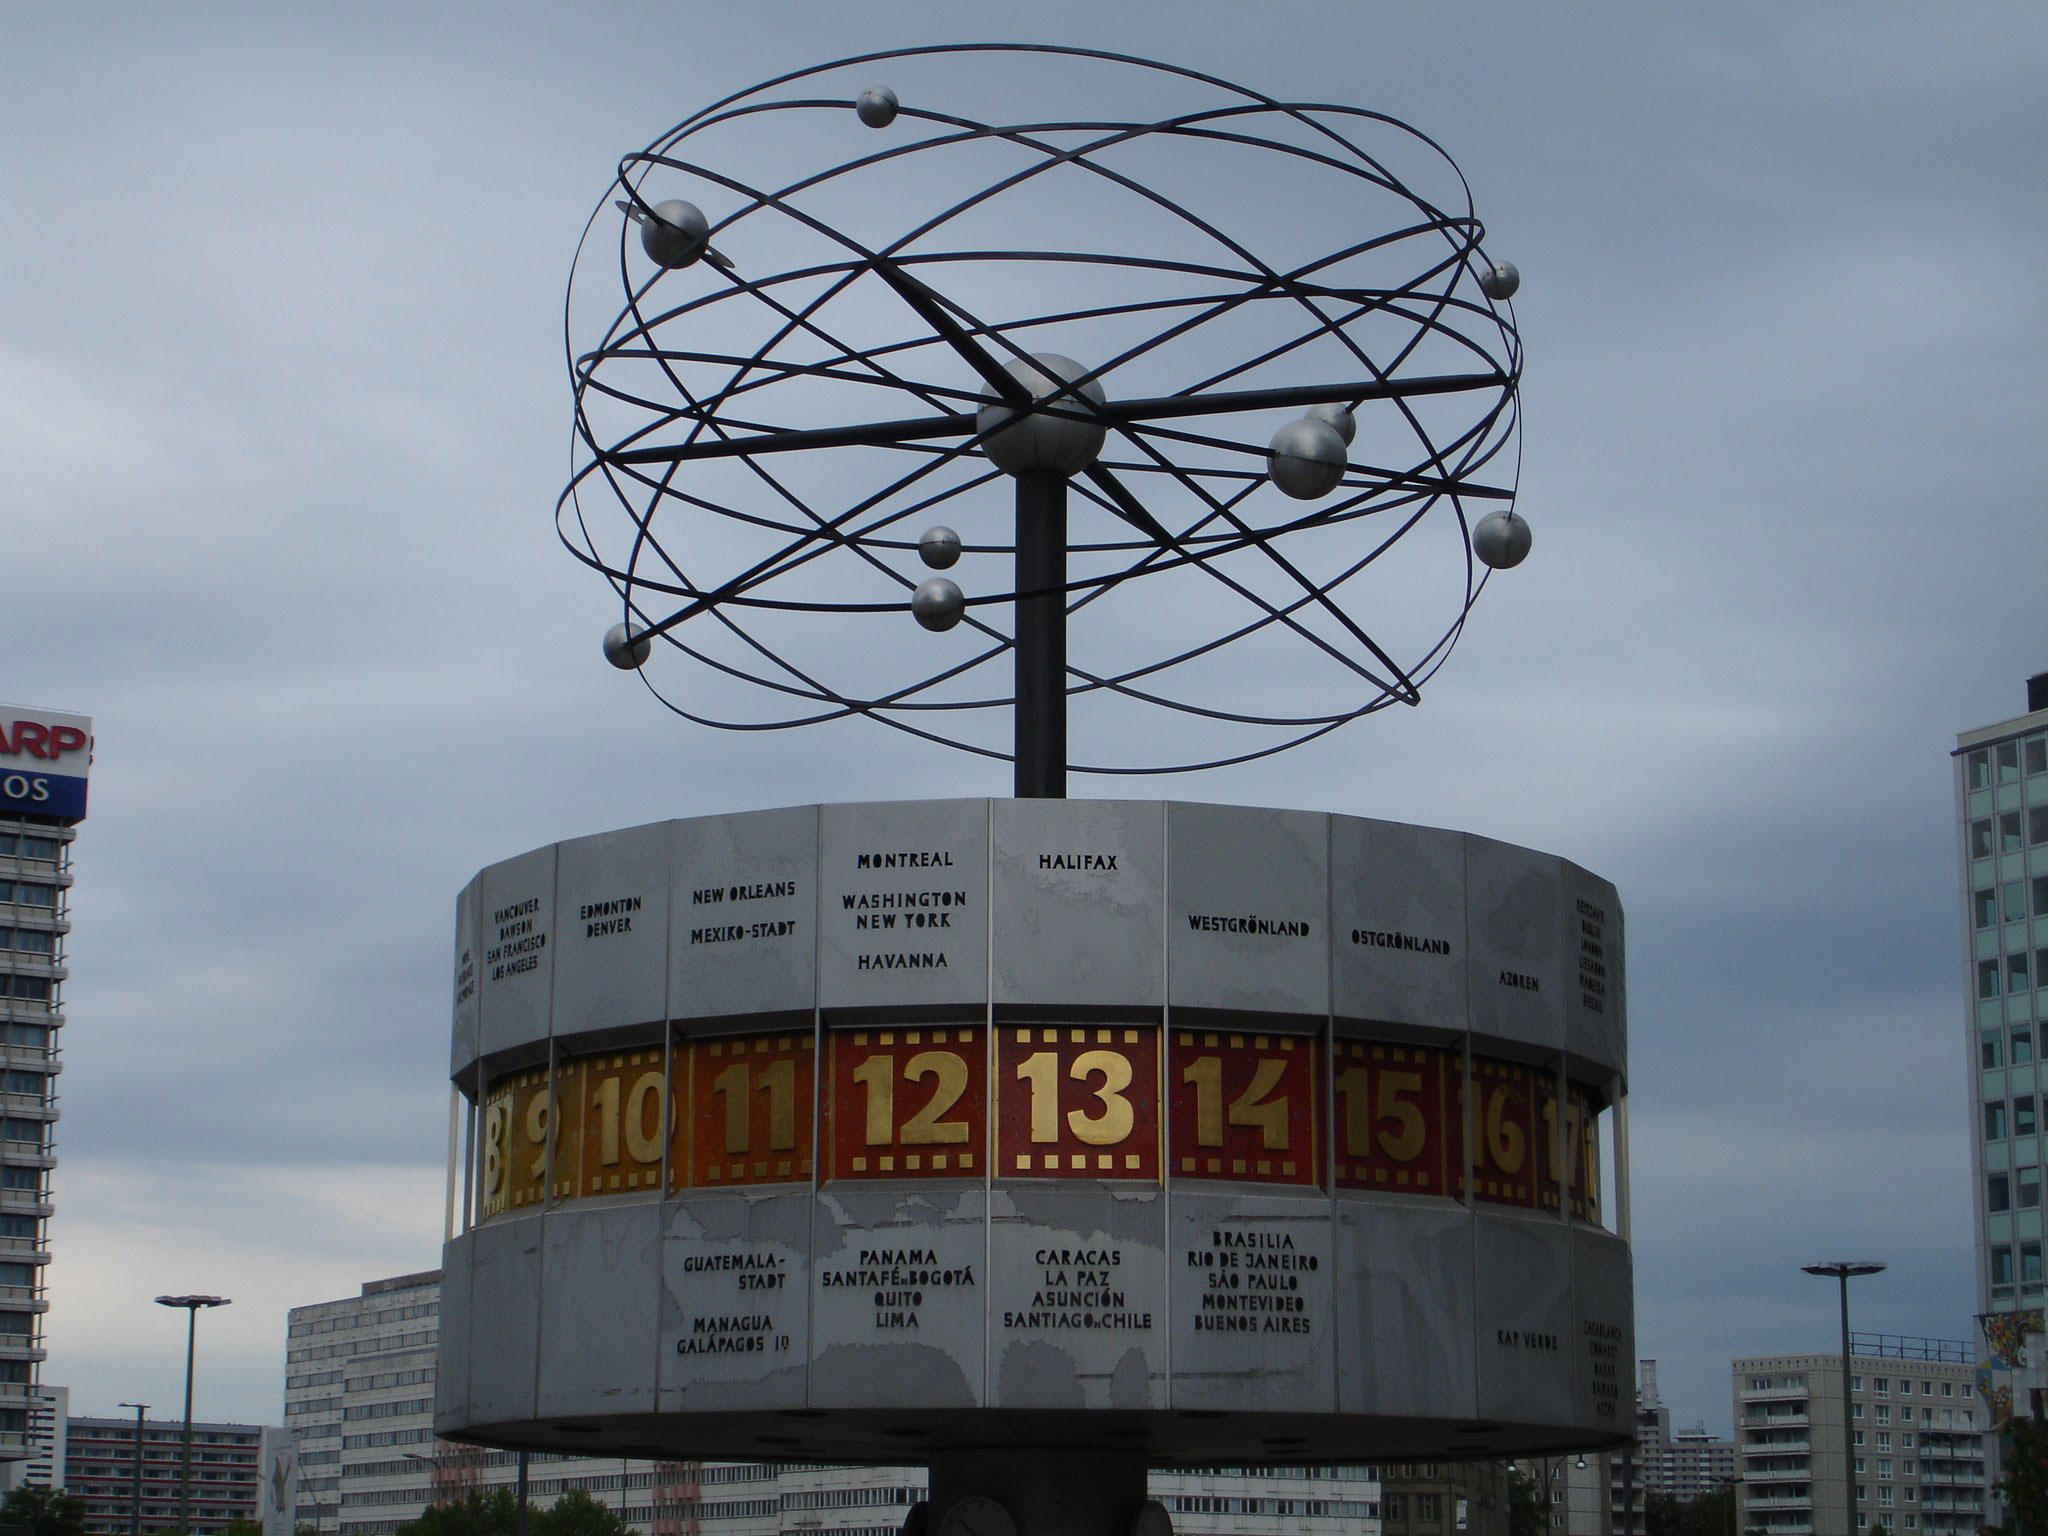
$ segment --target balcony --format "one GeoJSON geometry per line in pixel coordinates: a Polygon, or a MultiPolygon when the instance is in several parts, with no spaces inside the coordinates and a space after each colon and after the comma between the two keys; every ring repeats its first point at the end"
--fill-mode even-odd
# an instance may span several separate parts
{"type": "Polygon", "coordinates": [[[1812,1474],[1809,1466],[1805,1460],[1800,1460],[1796,1466],[1776,1467],[1759,1467],[1753,1464],[1745,1467],[1741,1480],[1747,1484],[1793,1482],[1810,1483],[1812,1474]]]}

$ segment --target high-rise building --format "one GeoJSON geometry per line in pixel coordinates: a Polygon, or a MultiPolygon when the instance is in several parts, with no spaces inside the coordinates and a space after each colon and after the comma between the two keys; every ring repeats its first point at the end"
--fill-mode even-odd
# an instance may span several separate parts
{"type": "MultiPolygon", "coordinates": [[[[71,869],[71,847],[76,825],[84,817],[92,724],[86,717],[0,705],[0,1463],[19,1463],[30,1455],[31,1416],[44,1349],[42,1318],[48,1306],[42,1277],[49,1258],[50,1177],[55,1164],[56,1093],[71,869]]],[[[11,1487],[20,1474],[10,1472],[0,1481],[11,1487]]]]}
{"type": "MultiPolygon", "coordinates": [[[[140,1526],[145,1532],[177,1529],[183,1496],[183,1420],[145,1420],[141,1425],[139,1483],[137,1457],[138,1421],[132,1417],[99,1418],[69,1417],[65,1430],[64,1490],[84,1501],[86,1536],[127,1536],[139,1497],[140,1526]]],[[[255,1520],[259,1506],[259,1448],[264,1431],[260,1426],[195,1421],[192,1426],[189,1533],[206,1536],[237,1520],[255,1520]]]]}
{"type": "Polygon", "coordinates": [[[1828,1353],[1741,1358],[1732,1361],[1740,1529],[1779,1536],[1803,1536],[1844,1530],[1844,1429],[1849,1432],[1860,1531],[1881,1523],[1894,1536],[1975,1536],[1985,1519],[1987,1482],[1981,1442],[1986,1413],[1975,1391],[1974,1351],[1964,1342],[1854,1333],[1846,1420],[1840,1354],[1828,1353]]]}
{"type": "MultiPolygon", "coordinates": [[[[293,1450],[266,1454],[265,1475],[296,1491],[270,1515],[278,1530],[311,1527],[322,1536],[387,1536],[432,1504],[515,1484],[517,1455],[437,1441],[433,1432],[435,1353],[438,1335],[440,1273],[429,1271],[365,1283],[359,1295],[292,1309],[288,1318],[284,1414],[293,1450]]],[[[922,1468],[626,1460],[533,1453],[529,1459],[529,1499],[544,1508],[572,1489],[587,1492],[647,1536],[772,1536],[795,1530],[818,1536],[896,1536],[912,1504],[926,1496],[922,1468]]],[[[1154,1474],[1152,1494],[1166,1506],[1179,1536],[1379,1536],[1380,1489],[1373,1469],[1258,1466],[1154,1474]]]]}

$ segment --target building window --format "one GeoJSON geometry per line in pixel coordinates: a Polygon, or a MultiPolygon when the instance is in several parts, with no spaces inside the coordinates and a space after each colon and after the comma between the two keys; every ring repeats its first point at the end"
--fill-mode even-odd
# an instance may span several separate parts
{"type": "Polygon", "coordinates": [[[2039,1285],[2043,1279],[2043,1254],[2041,1241],[2024,1241],[2020,1246],[2021,1259],[2020,1276],[2022,1284],[2039,1285]]]}
{"type": "Polygon", "coordinates": [[[1861,1420],[1864,1416],[1864,1405],[1861,1403],[1855,1403],[1852,1409],[1852,1418],[1861,1420]]]}
{"type": "Polygon", "coordinates": [[[1981,789],[1990,787],[1990,774],[1989,753],[1984,749],[1976,749],[1967,755],[1966,760],[1968,785],[1972,789],[1981,789]]]}
{"type": "Polygon", "coordinates": [[[2021,813],[2017,811],[2001,812],[1998,818],[1998,840],[2000,851],[2006,853],[2015,853],[2023,850],[2024,844],[2021,813]]]}
{"type": "Polygon", "coordinates": [[[1995,1173],[1987,1176],[1987,1210],[1994,1213],[2007,1211],[2010,1207],[2010,1187],[2008,1175],[2000,1173],[1995,1173]]]}
{"type": "Polygon", "coordinates": [[[2048,737],[2034,736],[2026,739],[2023,743],[2025,771],[2030,775],[2048,771],[2048,737]]]}
{"type": "Polygon", "coordinates": [[[1994,1285],[2009,1286],[2013,1283],[2014,1274],[2012,1248],[2008,1245],[1995,1245],[1990,1252],[1992,1281],[1994,1285]]]}
{"type": "Polygon", "coordinates": [[[1890,1396],[1890,1378],[1874,1378],[1874,1392],[1880,1396],[1890,1396]]]}
{"type": "Polygon", "coordinates": [[[2007,975],[2007,992],[2018,993],[2027,990],[2029,986],[2029,954],[2024,951],[2010,954],[2006,957],[2007,975]]]}
{"type": "MultiPolygon", "coordinates": [[[[1949,1397],[1953,1395],[1953,1384],[1949,1382],[1943,1382],[1941,1388],[1941,1392],[1944,1397],[1949,1397]]],[[[2024,1170],[2023,1173],[2032,1171],[2035,1170],[2024,1170]]],[[[2024,1187],[2024,1176],[2022,1182],[2024,1187]]]]}
{"type": "Polygon", "coordinates": [[[1876,1449],[1881,1452],[1889,1452],[1892,1447],[1892,1437],[1889,1432],[1879,1431],[1876,1435],[1876,1449]]]}
{"type": "Polygon", "coordinates": [[[2004,1139],[2006,1132],[2006,1108],[2002,1102],[1988,1102],[1983,1105],[1984,1119],[1984,1133],[1986,1141],[1995,1141],[2004,1139]]]}
{"type": "Polygon", "coordinates": [[[1980,890],[1973,893],[1973,914],[1974,926],[1980,929],[1995,925],[1999,920],[1999,911],[1996,893],[1990,890],[1980,890]]]}
{"type": "Polygon", "coordinates": [[[2023,1065],[2033,1061],[2033,1054],[2030,1027],[2017,1027],[2012,1032],[2011,1051],[2013,1065],[2023,1065]]]}
{"type": "Polygon", "coordinates": [[[2020,881],[2011,881],[2001,887],[2004,919],[2009,922],[2023,920],[2027,915],[2024,884],[2020,881]]]}
{"type": "Polygon", "coordinates": [[[1977,973],[1977,994],[1980,999],[1996,998],[1999,994],[1999,968],[1996,959],[1986,959],[1978,962],[1977,973]]]}
{"type": "Polygon", "coordinates": [[[1971,854],[1973,858],[1990,857],[1994,851],[1991,822],[1989,818],[1979,818],[1970,824],[1970,838],[1971,854]]]}
{"type": "Polygon", "coordinates": [[[2014,1135],[2033,1135],[2036,1129],[2035,1110],[2035,1100],[2031,1094],[2017,1098],[2012,1102],[2014,1135]]]}
{"type": "Polygon", "coordinates": [[[2011,782],[2019,777],[2018,744],[2015,740],[1997,743],[1995,750],[1998,779],[2000,783],[2011,782]]]}
{"type": "Polygon", "coordinates": [[[2001,1066],[2000,1041],[1996,1035],[1986,1035],[1980,1039],[1980,1066],[1986,1070],[1992,1070],[2001,1066]]]}

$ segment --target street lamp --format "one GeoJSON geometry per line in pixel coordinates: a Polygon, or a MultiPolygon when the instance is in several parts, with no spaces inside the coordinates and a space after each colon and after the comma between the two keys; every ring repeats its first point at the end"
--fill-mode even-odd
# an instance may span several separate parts
{"type": "Polygon", "coordinates": [[[1843,1408],[1842,1447],[1845,1498],[1845,1536],[1857,1536],[1859,1529],[1852,1450],[1851,1355],[1847,1282],[1850,1277],[1875,1274],[1887,1267],[1877,1261],[1833,1261],[1802,1266],[1803,1271],[1810,1274],[1837,1278],[1840,1290],[1840,1306],[1843,1408]]]}
{"type": "Polygon", "coordinates": [[[129,1536],[140,1536],[140,1526],[144,1455],[144,1416],[149,1405],[144,1403],[121,1402],[117,1406],[133,1408],[137,1412],[134,1436],[133,1473],[129,1529],[129,1536]]]}
{"type": "Polygon", "coordinates": [[[229,1298],[206,1295],[160,1295],[155,1298],[157,1304],[186,1310],[188,1314],[188,1336],[184,1400],[184,1419],[181,1439],[179,1523],[180,1536],[191,1536],[189,1521],[194,1357],[196,1338],[196,1318],[198,1310],[231,1304],[229,1298]]]}

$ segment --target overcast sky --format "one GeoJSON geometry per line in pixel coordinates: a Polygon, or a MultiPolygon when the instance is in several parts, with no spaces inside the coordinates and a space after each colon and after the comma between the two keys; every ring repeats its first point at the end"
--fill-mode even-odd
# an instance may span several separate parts
{"type": "Polygon", "coordinates": [[[1561,853],[1615,880],[1629,911],[1638,1338],[1678,1419],[1727,1431],[1732,1354],[1833,1347],[1834,1292],[1801,1262],[1871,1256],[1892,1267],[1856,1290],[1858,1327],[1960,1338],[1972,1332],[1968,1118],[1950,759],[1955,731],[2023,712],[2025,675],[2048,667],[2039,600],[2048,198],[2048,12],[2024,5],[1284,5],[58,6],[0,3],[0,699],[92,714],[98,761],[76,861],[46,1382],[71,1385],[75,1412],[138,1398],[176,1412],[183,1338],[155,1292],[218,1291],[235,1304],[201,1321],[200,1413],[277,1421],[286,1309],[439,1261],[452,900],[478,867],[552,839],[664,817],[822,800],[1005,793],[1008,772],[865,727],[759,740],[684,727],[596,652],[616,599],[557,546],[551,512],[568,460],[560,301],[577,235],[620,158],[712,98],[790,67],[882,47],[996,36],[1155,54],[1281,95],[1376,107],[1423,127],[1462,164],[1496,252],[1521,266],[1528,564],[1492,588],[1426,698],[1264,766],[1078,790],[1297,806],[1459,827],[1561,853]]]}

